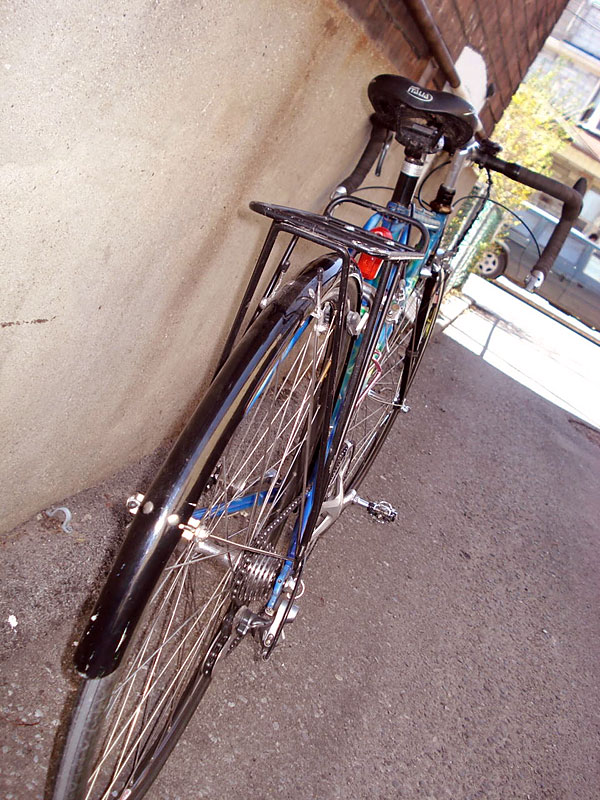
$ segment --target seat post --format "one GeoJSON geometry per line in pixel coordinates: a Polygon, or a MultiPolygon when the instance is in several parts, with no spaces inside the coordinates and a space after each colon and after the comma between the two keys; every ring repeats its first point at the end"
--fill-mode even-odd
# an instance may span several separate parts
{"type": "Polygon", "coordinates": [[[405,159],[392,197],[392,201],[404,207],[408,207],[412,201],[419,178],[423,171],[424,167],[425,159],[423,151],[407,146],[405,149],[405,159]]]}

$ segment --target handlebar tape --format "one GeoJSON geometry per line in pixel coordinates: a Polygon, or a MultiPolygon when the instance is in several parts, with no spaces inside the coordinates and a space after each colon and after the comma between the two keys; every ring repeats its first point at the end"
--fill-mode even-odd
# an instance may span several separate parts
{"type": "Polygon", "coordinates": [[[532,268],[532,272],[537,271],[547,276],[567,237],[573,224],[580,214],[587,185],[585,178],[580,178],[572,188],[553,179],[530,170],[516,163],[507,162],[492,155],[479,151],[474,154],[473,159],[477,163],[503,175],[517,182],[543,192],[561,201],[563,205],[560,219],[548,241],[536,265],[532,268]]]}
{"type": "Polygon", "coordinates": [[[369,172],[386,140],[388,132],[387,128],[383,126],[372,116],[371,118],[372,128],[369,141],[366,146],[353,172],[338,185],[336,192],[343,194],[352,194],[362,183],[369,172]]]}

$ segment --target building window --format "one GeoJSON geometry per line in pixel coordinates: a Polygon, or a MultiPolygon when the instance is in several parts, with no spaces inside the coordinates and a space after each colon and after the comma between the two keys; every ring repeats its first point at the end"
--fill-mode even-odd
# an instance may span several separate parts
{"type": "Polygon", "coordinates": [[[580,0],[576,2],[570,2],[564,15],[567,19],[566,29],[564,33],[564,41],[593,56],[600,58],[600,2],[596,0],[580,0]]]}
{"type": "Polygon", "coordinates": [[[594,280],[600,282],[600,252],[594,252],[590,257],[589,261],[585,266],[583,270],[584,274],[585,274],[594,280]]]}
{"type": "Polygon", "coordinates": [[[593,188],[589,188],[586,192],[581,213],[581,217],[587,222],[594,225],[598,220],[600,223],[600,192],[593,188]]]}
{"type": "Polygon", "coordinates": [[[582,116],[580,125],[588,131],[596,135],[600,135],[600,91],[597,91],[595,95],[583,114],[582,116]]]}

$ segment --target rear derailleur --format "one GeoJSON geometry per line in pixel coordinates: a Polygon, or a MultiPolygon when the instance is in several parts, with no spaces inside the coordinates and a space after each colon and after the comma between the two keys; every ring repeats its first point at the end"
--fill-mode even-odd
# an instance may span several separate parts
{"type": "Polygon", "coordinates": [[[263,612],[255,612],[247,606],[232,607],[224,619],[204,660],[202,671],[205,675],[210,675],[216,666],[222,662],[239,644],[250,633],[256,642],[259,656],[266,660],[271,654],[276,644],[285,638],[283,629],[285,624],[293,622],[299,610],[299,606],[293,602],[293,596],[291,592],[282,592],[275,606],[273,614],[268,615],[263,612]]]}

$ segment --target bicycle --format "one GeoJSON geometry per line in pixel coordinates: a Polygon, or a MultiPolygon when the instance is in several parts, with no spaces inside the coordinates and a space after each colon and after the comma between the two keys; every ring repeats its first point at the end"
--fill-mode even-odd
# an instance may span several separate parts
{"type": "Polygon", "coordinates": [[[530,289],[544,278],[581,207],[581,185],[575,190],[497,157],[498,149],[489,140],[473,141],[478,119],[468,102],[449,93],[427,90],[404,78],[384,74],[372,80],[368,93],[375,110],[370,140],[355,169],[339,187],[322,215],[254,201],[250,206],[272,222],[209,388],[148,490],[131,496],[126,504],[134,517],[76,651],[74,664],[83,678],[54,784],[54,800],[115,797],[136,800],[147,792],[227,656],[247,637],[252,638],[261,657],[267,659],[298,611],[304,566],[317,541],[349,504],[357,504],[380,521],[392,521],[396,514],[390,503],[364,500],[357,491],[397,416],[407,411],[406,397],[430,337],[451,269],[451,253],[441,253],[440,244],[455,195],[456,180],[466,163],[473,162],[562,199],[564,212],[529,282],[530,289]],[[405,160],[390,201],[384,207],[354,194],[379,156],[378,170],[394,136],[404,148],[405,160]],[[451,165],[429,209],[415,207],[414,194],[428,157],[444,149],[452,155],[451,165]],[[286,284],[292,257],[301,241],[317,248],[320,254],[286,284]],[[336,215],[349,207],[370,213],[362,229],[336,215]]]}

